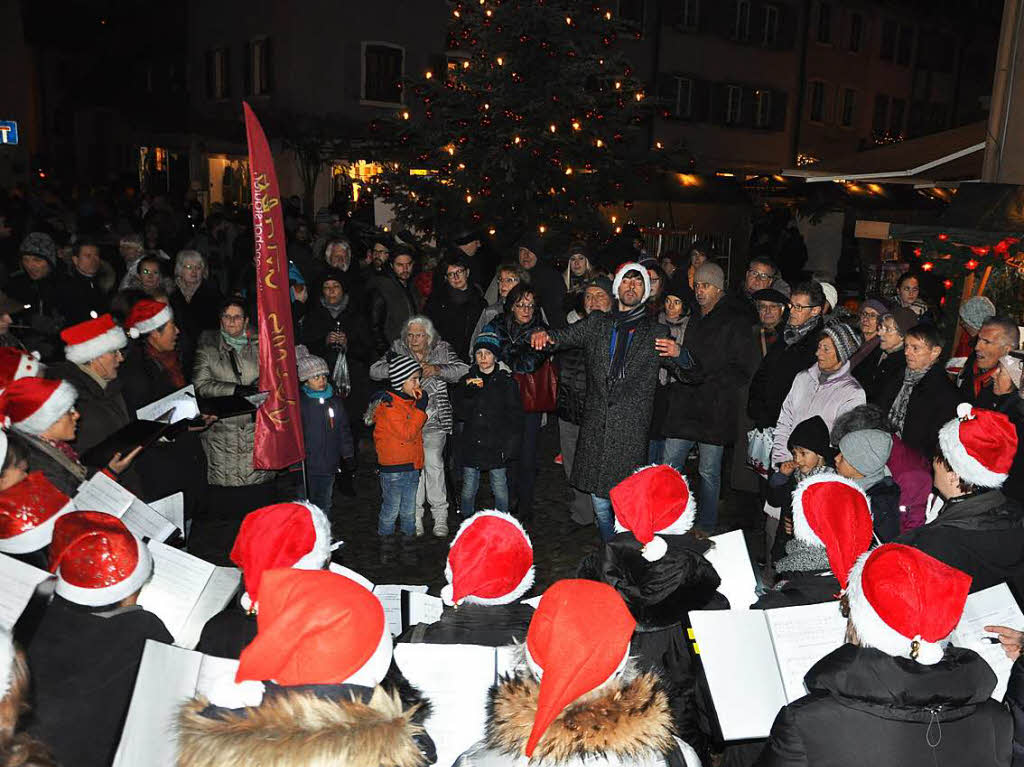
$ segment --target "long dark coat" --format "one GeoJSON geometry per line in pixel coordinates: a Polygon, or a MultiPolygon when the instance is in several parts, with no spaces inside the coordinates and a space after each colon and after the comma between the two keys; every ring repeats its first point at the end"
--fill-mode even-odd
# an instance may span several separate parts
{"type": "Polygon", "coordinates": [[[586,358],[587,384],[587,405],[583,415],[571,484],[583,491],[607,498],[611,488],[647,461],[649,431],[660,367],[664,364],[679,377],[687,377],[697,366],[686,352],[676,359],[659,357],[654,339],[669,337],[669,328],[648,317],[640,320],[625,359],[625,378],[609,380],[611,342],[615,316],[596,313],[565,328],[548,331],[555,350],[578,347],[583,348],[586,358]]]}
{"type": "MultiPolygon", "coordinates": [[[[934,364],[911,391],[903,427],[900,436],[904,443],[928,459],[935,453],[940,428],[956,415],[956,407],[960,400],[954,387],[947,377],[942,364],[934,364]]],[[[880,384],[878,397],[874,401],[887,415],[902,386],[904,376],[900,373],[892,376],[884,384],[880,384]]]]}

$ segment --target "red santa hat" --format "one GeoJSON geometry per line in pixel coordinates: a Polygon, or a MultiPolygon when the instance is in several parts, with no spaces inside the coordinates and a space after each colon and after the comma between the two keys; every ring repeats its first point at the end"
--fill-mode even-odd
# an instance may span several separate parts
{"type": "Polygon", "coordinates": [[[75,510],[70,499],[48,481],[42,472],[36,471],[28,474],[25,479],[0,493],[0,552],[11,554],[22,554],[39,550],[50,544],[57,519],[75,510]]]}
{"type": "Polygon", "coordinates": [[[55,525],[50,550],[50,570],[57,575],[55,593],[74,603],[93,607],[113,604],[139,591],[152,574],[153,560],[147,546],[129,531],[121,520],[107,513],[92,511],[75,511],[59,517],[55,525]]]}
{"type": "Polygon", "coordinates": [[[540,759],[546,756],[544,744],[540,742],[548,728],[570,704],[614,678],[625,666],[636,623],[619,593],[607,584],[586,580],[564,580],[554,583],[542,596],[528,629],[526,644],[527,659],[532,670],[541,680],[533,726],[525,748],[526,757],[532,757],[540,744],[540,759]]]}
{"type": "Polygon", "coordinates": [[[40,361],[40,356],[38,352],[26,352],[14,347],[0,347],[0,388],[4,388],[12,382],[21,378],[42,376],[46,368],[40,361]]]}
{"type": "Polygon", "coordinates": [[[75,388],[66,381],[31,377],[15,380],[0,393],[0,420],[4,426],[9,426],[20,432],[38,436],[44,432],[73,407],[78,396],[75,388]]]}
{"type": "Polygon", "coordinates": [[[168,304],[148,298],[144,298],[136,302],[132,307],[125,321],[125,325],[128,329],[128,335],[135,339],[159,328],[173,319],[173,311],[168,304]]]}
{"type": "Polygon", "coordinates": [[[384,678],[392,659],[392,641],[381,603],[369,590],[349,578],[327,571],[310,571],[285,568],[266,571],[262,576],[260,608],[257,618],[258,631],[256,637],[242,652],[235,681],[272,681],[285,686],[316,684],[349,684],[374,687],[384,678]]]}
{"type": "Polygon", "coordinates": [[[960,403],[957,408],[957,417],[951,420],[940,429],[939,436],[940,449],[953,471],[966,482],[979,487],[998,488],[1002,486],[1008,475],[1018,444],[1016,430],[1007,416],[999,412],[971,407],[970,403],[960,403]]]}
{"type": "Polygon", "coordinates": [[[251,512],[243,520],[229,557],[242,570],[246,591],[240,599],[245,610],[256,610],[262,576],[266,570],[288,567],[309,570],[321,570],[329,561],[331,552],[330,523],[324,513],[315,505],[301,501],[269,505],[251,512]]]}
{"type": "Polygon", "coordinates": [[[894,657],[910,658],[924,665],[933,665],[942,659],[947,638],[960,620],[972,581],[970,576],[913,547],[901,544],[888,543],[862,555],[851,570],[847,592],[851,621],[856,630],[862,645],[875,648],[894,657]]]}
{"type": "Polygon", "coordinates": [[[123,330],[115,324],[110,314],[106,314],[68,327],[61,331],[60,336],[65,344],[65,356],[68,361],[79,364],[84,364],[105,354],[124,348],[127,344],[127,338],[123,330]]]}
{"type": "Polygon", "coordinates": [[[639,469],[610,490],[610,497],[615,513],[615,529],[620,532],[629,530],[644,547],[642,556],[649,561],[656,561],[664,556],[667,550],[667,543],[655,534],[684,535],[694,524],[696,509],[693,497],[685,477],[673,467],[663,464],[657,464],[639,469]]]}
{"type": "Polygon", "coordinates": [[[838,580],[842,589],[846,588],[850,570],[858,558],[870,548],[873,538],[873,520],[867,496],[862,489],[850,480],[833,474],[821,474],[806,478],[798,484],[792,499],[794,537],[805,544],[825,548],[832,572],[838,580]]]}
{"type": "Polygon", "coordinates": [[[447,585],[442,588],[441,597],[447,605],[457,605],[463,602],[485,605],[498,605],[510,603],[522,597],[534,583],[533,549],[529,536],[518,521],[510,515],[497,511],[481,511],[466,519],[461,525],[450,546],[445,569],[447,585]]]}

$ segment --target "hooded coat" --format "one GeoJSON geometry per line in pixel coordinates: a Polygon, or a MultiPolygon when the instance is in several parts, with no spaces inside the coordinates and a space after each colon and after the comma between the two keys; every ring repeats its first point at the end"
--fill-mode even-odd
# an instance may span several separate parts
{"type": "Polygon", "coordinates": [[[691,748],[673,735],[672,718],[668,697],[655,674],[630,672],[628,668],[621,676],[574,701],[550,725],[536,746],[532,759],[527,759],[524,750],[534,722],[540,688],[540,682],[527,674],[502,679],[490,692],[485,737],[458,758],[453,767],[522,767],[542,761],[545,767],[664,767],[671,765],[699,767],[700,762],[691,748]]]}
{"type": "Polygon", "coordinates": [[[660,368],[664,365],[679,379],[688,378],[697,370],[697,362],[685,352],[677,358],[661,358],[655,347],[655,338],[669,338],[669,329],[648,317],[640,319],[625,358],[625,378],[610,378],[612,336],[617,315],[596,313],[565,328],[548,331],[551,342],[548,351],[582,347],[586,357],[587,405],[583,414],[577,452],[572,471],[571,484],[582,491],[608,498],[609,491],[636,468],[647,463],[649,430],[660,368]]]}
{"type": "Polygon", "coordinates": [[[287,765],[291,767],[323,767],[341,765],[348,767],[422,767],[434,760],[434,747],[421,726],[426,711],[421,704],[405,705],[396,692],[388,692],[382,687],[369,688],[352,685],[281,687],[268,683],[263,701],[259,706],[242,709],[226,709],[213,706],[200,697],[184,704],[179,714],[179,767],[222,767],[226,765],[287,765]]]}
{"type": "Polygon", "coordinates": [[[972,576],[971,592],[979,591],[1007,580],[1021,595],[1024,584],[1024,508],[1016,501],[1009,499],[1000,490],[990,490],[958,497],[945,502],[936,518],[925,525],[901,534],[895,541],[918,548],[939,560],[972,576]]]}
{"type": "Polygon", "coordinates": [[[831,767],[861,767],[865,765],[899,765],[903,767],[964,767],[968,765],[1010,766],[1013,732],[1011,715],[1001,704],[989,698],[997,679],[988,664],[972,650],[949,647],[941,662],[925,667],[912,660],[892,657],[877,650],[846,644],[817,662],[804,677],[809,694],[781,709],[773,725],[769,741],[756,765],[760,767],[810,767],[827,764],[831,767]]]}
{"type": "Polygon", "coordinates": [[[865,394],[859,383],[851,376],[849,363],[845,362],[837,371],[828,375],[824,382],[820,380],[817,362],[797,375],[780,411],[774,434],[772,462],[777,465],[789,459],[790,453],[788,446],[790,434],[797,424],[816,415],[823,419],[830,431],[837,417],[857,406],[865,404],[865,394]]]}

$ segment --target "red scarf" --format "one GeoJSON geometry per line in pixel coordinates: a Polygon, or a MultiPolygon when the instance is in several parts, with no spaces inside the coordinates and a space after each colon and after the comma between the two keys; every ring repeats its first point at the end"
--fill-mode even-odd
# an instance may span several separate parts
{"type": "Polygon", "coordinates": [[[145,343],[145,350],[148,357],[154,361],[166,371],[172,383],[176,388],[180,388],[184,387],[186,383],[181,364],[181,362],[176,350],[166,351],[158,351],[149,343],[145,343]]]}
{"type": "Polygon", "coordinates": [[[979,370],[977,360],[973,365],[973,387],[975,399],[979,396],[983,387],[990,384],[993,377],[997,371],[998,365],[992,367],[990,370],[983,372],[979,370]]]}

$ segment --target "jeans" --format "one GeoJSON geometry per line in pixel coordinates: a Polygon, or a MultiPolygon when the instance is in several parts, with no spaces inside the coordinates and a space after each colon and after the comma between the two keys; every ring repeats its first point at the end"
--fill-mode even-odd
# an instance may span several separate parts
{"type": "Polygon", "coordinates": [[[612,504],[609,498],[602,497],[592,494],[591,496],[596,520],[599,533],[603,541],[608,542],[614,535],[614,514],[612,504]]]}
{"type": "Polygon", "coordinates": [[[665,445],[664,461],[683,473],[687,456],[695,443],[698,447],[699,457],[698,467],[700,478],[700,488],[697,501],[697,513],[696,526],[705,531],[712,531],[718,522],[718,506],[724,446],[705,443],[697,443],[693,440],[672,438],[666,438],[665,445]]]}
{"type": "MultiPolygon", "coordinates": [[[[462,470],[461,515],[467,517],[475,513],[475,501],[480,482],[481,470],[474,467],[464,466],[462,470]]],[[[508,480],[506,467],[487,470],[496,510],[507,513],[509,509],[508,480]]]]}
{"type": "Polygon", "coordinates": [[[666,439],[653,439],[649,441],[648,464],[660,464],[664,463],[666,447],[666,439]]]}
{"type": "Polygon", "coordinates": [[[571,519],[579,525],[590,525],[594,520],[593,505],[589,494],[583,492],[571,485],[571,480],[580,427],[560,418],[558,422],[560,441],[560,446],[563,458],[563,467],[566,478],[570,483],[573,499],[569,510],[571,519]]]}
{"type": "MultiPolygon", "coordinates": [[[[306,499],[318,507],[329,517],[331,513],[335,475],[320,475],[308,474],[307,479],[309,489],[306,499]]],[[[298,479],[299,485],[298,497],[305,495],[305,489],[302,485],[302,476],[300,471],[298,479]]]]}
{"type": "Polygon", "coordinates": [[[403,536],[411,537],[415,535],[415,503],[420,474],[420,470],[409,470],[407,471],[391,472],[381,471],[380,476],[382,495],[382,501],[378,526],[378,535],[384,536],[393,535],[396,519],[400,518],[400,530],[403,536]]]}
{"type": "Polygon", "coordinates": [[[434,520],[447,518],[448,502],[445,477],[444,451],[447,433],[431,431],[422,434],[424,450],[424,467],[420,475],[415,501],[421,517],[425,502],[429,503],[434,520]]]}

